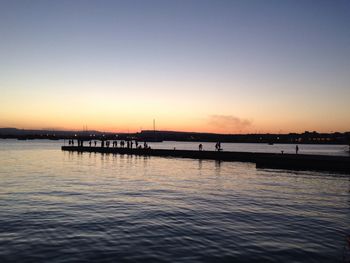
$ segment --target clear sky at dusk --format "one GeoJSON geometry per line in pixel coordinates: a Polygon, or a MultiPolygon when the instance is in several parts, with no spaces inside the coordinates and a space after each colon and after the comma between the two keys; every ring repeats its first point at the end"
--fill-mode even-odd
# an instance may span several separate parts
{"type": "Polygon", "coordinates": [[[350,1],[271,1],[178,0],[148,1],[13,1],[0,0],[0,127],[67,129],[81,129],[85,124],[90,129],[110,131],[135,131],[152,128],[152,120],[156,119],[157,129],[230,133],[278,132],[301,132],[307,130],[324,132],[350,131],[350,1]]]}

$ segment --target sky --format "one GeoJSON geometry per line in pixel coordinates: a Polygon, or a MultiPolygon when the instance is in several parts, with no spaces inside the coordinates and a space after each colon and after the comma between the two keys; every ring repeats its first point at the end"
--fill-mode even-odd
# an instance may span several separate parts
{"type": "Polygon", "coordinates": [[[178,0],[72,1],[0,0],[0,127],[12,127],[30,129],[67,129],[80,130],[84,127],[93,130],[120,132],[134,132],[152,128],[154,118],[157,130],[167,130],[230,133],[282,133],[310,131],[327,132],[350,131],[350,1],[246,0],[178,0]]]}

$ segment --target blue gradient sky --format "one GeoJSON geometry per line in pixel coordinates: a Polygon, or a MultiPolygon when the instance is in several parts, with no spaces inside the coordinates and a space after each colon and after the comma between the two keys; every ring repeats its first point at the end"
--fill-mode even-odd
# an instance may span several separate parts
{"type": "Polygon", "coordinates": [[[350,131],[350,1],[197,1],[187,0],[165,1],[0,1],[0,127],[81,129],[84,124],[93,129],[116,131],[135,131],[152,128],[152,119],[157,119],[157,129],[188,130],[229,133],[264,132],[298,132],[306,130],[329,131],[350,131]]]}

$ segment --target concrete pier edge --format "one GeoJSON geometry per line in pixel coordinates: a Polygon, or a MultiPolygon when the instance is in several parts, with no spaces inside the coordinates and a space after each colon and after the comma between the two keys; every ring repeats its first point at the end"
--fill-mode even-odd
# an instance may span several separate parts
{"type": "Polygon", "coordinates": [[[234,162],[234,161],[255,163],[257,168],[269,168],[295,170],[305,170],[326,171],[350,174],[350,157],[344,156],[309,155],[303,154],[288,154],[266,153],[245,152],[213,151],[183,150],[153,149],[147,149],[103,147],[73,146],[62,146],[62,151],[87,152],[119,154],[124,154],[146,156],[151,156],[174,157],[181,158],[202,159],[234,162]]]}

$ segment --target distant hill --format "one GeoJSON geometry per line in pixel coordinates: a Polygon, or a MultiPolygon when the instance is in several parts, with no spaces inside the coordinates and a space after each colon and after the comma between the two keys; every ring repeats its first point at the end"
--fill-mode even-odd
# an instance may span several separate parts
{"type": "Polygon", "coordinates": [[[333,133],[323,133],[311,132],[282,134],[224,134],[206,133],[192,132],[170,131],[162,131],[144,130],[138,133],[107,133],[93,130],[85,131],[44,130],[31,130],[12,128],[0,128],[0,138],[35,139],[67,139],[82,138],[85,140],[116,140],[128,140],[128,139],[152,142],[163,141],[182,141],[223,142],[246,143],[266,143],[270,144],[279,143],[285,143],[332,144],[350,144],[350,132],[341,133],[337,132],[333,133]]]}
{"type": "Polygon", "coordinates": [[[51,138],[56,138],[54,137],[60,138],[73,137],[76,135],[85,135],[90,134],[101,135],[102,133],[98,131],[79,131],[51,130],[32,130],[28,129],[6,128],[0,128],[0,138],[26,138],[30,139],[51,138]]]}
{"type": "Polygon", "coordinates": [[[310,143],[338,144],[350,144],[350,132],[341,133],[337,132],[333,133],[325,133],[309,132],[307,131],[303,133],[275,134],[220,134],[210,133],[188,132],[166,131],[156,131],[146,130],[136,134],[137,137],[142,140],[147,140],[147,138],[157,138],[158,140],[171,141],[197,141],[218,142],[216,141],[224,142],[247,143],[267,143],[271,144],[276,143],[310,143]]]}

